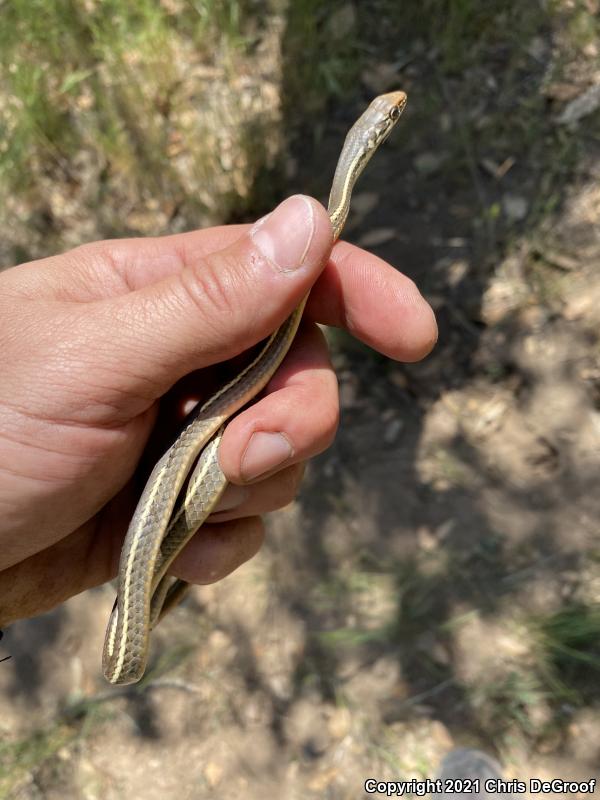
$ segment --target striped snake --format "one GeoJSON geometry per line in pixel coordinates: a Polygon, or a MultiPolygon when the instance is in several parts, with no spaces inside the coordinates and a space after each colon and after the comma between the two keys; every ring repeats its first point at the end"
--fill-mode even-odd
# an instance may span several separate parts
{"type": "MultiPolygon", "coordinates": [[[[227,485],[227,480],[219,466],[218,450],[226,421],[265,387],[286,355],[295,336],[307,299],[307,295],[281,326],[266,340],[257,356],[227,384],[201,405],[197,406],[186,419],[181,433],[156,464],[143,491],[125,537],[120,559],[117,597],[107,628],[103,654],[103,669],[106,679],[113,684],[135,683],[142,678],[147,664],[150,631],[182,598],[189,585],[185,582],[165,575],[169,566],[214,509],[227,485]],[[181,489],[189,476],[185,492],[181,489]]],[[[385,140],[402,113],[407,99],[404,92],[398,91],[376,97],[348,132],[335,170],[328,206],[335,242],[343,229],[349,210],[352,191],[359,176],[379,145],[385,140]]]]}

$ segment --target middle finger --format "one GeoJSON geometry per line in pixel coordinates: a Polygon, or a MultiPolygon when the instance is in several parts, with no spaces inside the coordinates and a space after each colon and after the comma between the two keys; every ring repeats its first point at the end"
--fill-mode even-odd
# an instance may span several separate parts
{"type": "Polygon", "coordinates": [[[334,438],[339,419],[339,405],[337,380],[331,364],[325,339],[319,328],[313,324],[304,324],[283,363],[266,388],[266,395],[231,421],[226,429],[219,451],[220,466],[230,482],[242,485],[261,480],[279,470],[307,459],[326,449],[334,438]]]}

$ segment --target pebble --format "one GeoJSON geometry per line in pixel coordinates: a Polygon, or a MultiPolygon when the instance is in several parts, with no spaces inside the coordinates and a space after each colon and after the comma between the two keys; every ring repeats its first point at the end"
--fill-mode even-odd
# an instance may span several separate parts
{"type": "Polygon", "coordinates": [[[502,200],[502,206],[505,214],[508,219],[514,222],[522,221],[527,215],[529,208],[527,200],[520,196],[509,194],[505,194],[502,200]]]}
{"type": "Polygon", "coordinates": [[[387,424],[382,438],[383,438],[384,443],[389,445],[393,444],[397,441],[404,426],[403,420],[397,418],[392,420],[387,424]]]}
{"type": "Polygon", "coordinates": [[[431,175],[438,171],[445,160],[445,155],[432,152],[423,152],[416,156],[414,160],[414,164],[417,171],[424,175],[431,175]]]}

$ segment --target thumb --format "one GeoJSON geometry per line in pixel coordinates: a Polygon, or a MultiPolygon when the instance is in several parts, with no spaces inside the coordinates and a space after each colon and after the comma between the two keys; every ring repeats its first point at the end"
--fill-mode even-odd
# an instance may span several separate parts
{"type": "Polygon", "coordinates": [[[184,265],[181,270],[158,282],[111,300],[109,331],[119,346],[119,358],[126,358],[129,365],[136,364],[136,370],[127,370],[129,379],[147,384],[150,375],[159,395],[181,377],[193,370],[231,358],[266,337],[281,324],[312,286],[328,258],[332,244],[331,224],[324,208],[312,198],[298,195],[287,199],[230,246],[184,265]]]}

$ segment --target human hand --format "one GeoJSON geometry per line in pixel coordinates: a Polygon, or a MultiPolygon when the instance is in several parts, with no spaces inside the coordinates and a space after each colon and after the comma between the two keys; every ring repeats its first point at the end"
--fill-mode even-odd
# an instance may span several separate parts
{"type": "MultiPolygon", "coordinates": [[[[198,385],[209,395],[214,389],[216,365],[243,352],[275,330],[313,285],[300,333],[262,398],[229,422],[218,456],[229,482],[218,511],[173,564],[172,573],[189,582],[208,583],[222,578],[257,552],[264,536],[260,514],[288,504],[296,493],[306,459],[325,449],[334,437],[338,419],[337,384],[317,322],[342,327],[390,358],[414,362],[428,353],[436,340],[435,316],[411,281],[378,258],[346,243],[337,243],[331,254],[331,228],[326,211],[313,199],[297,196],[284,201],[261,225],[225,226],[160,238],[102,241],[6,271],[0,275],[0,344],[4,360],[0,399],[0,625],[50,609],[72,595],[115,577],[124,533],[142,487],[134,479],[147,476],[149,464],[138,464],[159,415],[159,406],[170,410],[171,429],[185,397],[197,396],[198,385]]],[[[154,432],[150,444],[166,446],[165,423],[154,432]]]]}

